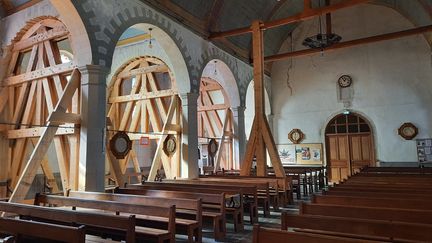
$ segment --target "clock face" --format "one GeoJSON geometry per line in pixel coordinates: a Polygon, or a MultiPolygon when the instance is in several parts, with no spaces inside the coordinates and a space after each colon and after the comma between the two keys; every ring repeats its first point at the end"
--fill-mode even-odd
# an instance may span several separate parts
{"type": "Polygon", "coordinates": [[[338,83],[340,87],[349,87],[352,83],[352,78],[348,75],[344,75],[342,76],[338,79],[338,83]]]}

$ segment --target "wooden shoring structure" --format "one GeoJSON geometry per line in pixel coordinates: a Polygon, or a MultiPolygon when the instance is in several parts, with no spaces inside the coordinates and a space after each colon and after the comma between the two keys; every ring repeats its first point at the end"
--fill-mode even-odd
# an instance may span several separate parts
{"type": "Polygon", "coordinates": [[[281,177],[286,177],[279,155],[265,114],[264,91],[264,68],[263,23],[259,21],[254,21],[252,24],[253,37],[252,35],[253,55],[254,93],[255,101],[255,115],[249,139],[247,144],[245,157],[241,167],[240,175],[250,175],[254,156],[256,157],[257,175],[260,176],[267,176],[266,148],[270,156],[271,163],[273,166],[276,176],[281,177]]]}
{"type": "MultiPolygon", "coordinates": [[[[166,64],[159,59],[152,57],[138,57],[122,66],[114,76],[109,86],[108,107],[109,130],[107,138],[108,142],[117,131],[126,131],[135,145],[143,137],[147,137],[150,141],[150,147],[154,141],[157,145],[155,154],[152,160],[152,166],[148,180],[154,180],[158,170],[162,165],[167,178],[180,177],[180,147],[182,126],[181,123],[181,102],[178,95],[177,86],[173,75],[166,64]],[[177,143],[176,152],[171,156],[166,156],[163,150],[163,143],[168,135],[174,135],[177,143]]],[[[108,151],[107,159],[109,163],[111,173],[114,177],[118,185],[122,185],[125,181],[128,165],[131,160],[136,175],[138,175],[138,180],[141,180],[140,176],[141,170],[137,153],[132,145],[132,151],[123,159],[118,160],[108,151]]]]}
{"type": "MultiPolygon", "coordinates": [[[[0,173],[0,181],[10,180],[10,186],[13,190],[10,201],[17,202],[24,199],[40,167],[47,178],[49,186],[55,192],[59,190],[51,166],[54,161],[47,161],[54,156],[47,156],[46,152],[53,142],[55,149],[63,190],[77,189],[78,181],[79,148],[80,102],[80,74],[74,61],[72,60],[62,63],[60,42],[68,43],[70,37],[66,26],[58,20],[53,18],[47,18],[38,21],[21,33],[21,38],[13,42],[11,49],[11,58],[4,78],[1,82],[0,99],[0,108],[1,122],[8,125],[3,135],[9,140],[9,146],[7,159],[0,162],[3,173],[0,173]],[[30,157],[26,159],[28,152],[31,152],[30,157]]],[[[4,190],[0,190],[0,197],[6,197],[4,190]]]]}
{"type": "Polygon", "coordinates": [[[215,161],[214,170],[216,171],[221,168],[230,169],[237,169],[235,164],[233,150],[235,136],[234,135],[234,130],[233,115],[230,106],[229,98],[226,92],[220,84],[215,80],[208,77],[202,77],[200,85],[200,95],[198,99],[198,135],[200,144],[208,143],[208,138],[215,138],[218,142],[218,150],[214,160],[215,161]],[[223,98],[223,102],[216,103],[212,93],[216,93],[219,97],[222,93],[223,98]],[[226,117],[222,120],[222,113],[226,117]]]}

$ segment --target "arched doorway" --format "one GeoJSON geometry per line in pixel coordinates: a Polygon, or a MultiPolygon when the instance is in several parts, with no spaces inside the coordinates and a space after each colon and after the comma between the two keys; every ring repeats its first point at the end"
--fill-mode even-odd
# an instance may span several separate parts
{"type": "Polygon", "coordinates": [[[366,119],[359,115],[354,113],[349,113],[347,114],[340,114],[335,117],[327,124],[325,132],[327,157],[327,165],[329,172],[330,181],[335,182],[342,180],[355,173],[362,167],[375,165],[375,161],[373,139],[373,133],[370,124],[366,119]]]}

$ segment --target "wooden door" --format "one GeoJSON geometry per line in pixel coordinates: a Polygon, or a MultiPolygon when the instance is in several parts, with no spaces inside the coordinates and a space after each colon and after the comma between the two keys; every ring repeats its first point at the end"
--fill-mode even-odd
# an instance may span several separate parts
{"type": "Polygon", "coordinates": [[[328,135],[327,139],[328,157],[329,171],[330,181],[335,182],[345,179],[350,175],[350,153],[348,136],[344,135],[328,135]]]}
{"type": "Polygon", "coordinates": [[[362,167],[369,166],[374,166],[374,157],[373,136],[368,122],[360,116],[356,114],[341,114],[332,119],[327,126],[326,131],[327,162],[330,181],[334,182],[338,182],[359,171],[362,167]]]}
{"type": "Polygon", "coordinates": [[[351,168],[351,174],[358,172],[362,168],[366,166],[372,166],[372,143],[370,134],[359,134],[355,135],[349,135],[350,148],[351,168]]]}

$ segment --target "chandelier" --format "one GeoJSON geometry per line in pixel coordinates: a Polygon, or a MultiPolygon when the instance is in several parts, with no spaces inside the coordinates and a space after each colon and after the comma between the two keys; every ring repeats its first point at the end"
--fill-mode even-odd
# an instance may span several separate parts
{"type": "Polygon", "coordinates": [[[305,38],[302,44],[305,46],[315,49],[323,49],[328,47],[341,41],[342,37],[338,35],[333,33],[327,34],[317,33],[319,34],[309,37],[305,38]]]}
{"type": "MultiPolygon", "coordinates": [[[[305,38],[302,44],[310,48],[315,49],[323,49],[328,47],[334,44],[339,43],[342,39],[342,37],[334,33],[332,33],[331,22],[331,16],[329,12],[326,17],[326,25],[327,29],[326,34],[323,34],[322,27],[321,15],[319,15],[319,25],[318,34],[315,35],[310,37],[305,38]]],[[[318,1],[319,5],[320,8],[321,6],[321,1],[318,1]]],[[[330,1],[327,1],[327,6],[329,2],[330,1]]]]}

